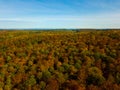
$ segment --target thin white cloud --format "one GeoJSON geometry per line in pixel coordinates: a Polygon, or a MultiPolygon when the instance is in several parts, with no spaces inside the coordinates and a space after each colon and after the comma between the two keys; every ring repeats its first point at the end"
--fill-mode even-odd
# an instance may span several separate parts
{"type": "Polygon", "coordinates": [[[102,22],[107,21],[120,21],[120,13],[104,13],[100,14],[91,15],[81,16],[73,16],[69,15],[61,16],[63,15],[53,16],[41,16],[37,17],[39,16],[35,17],[22,17],[8,18],[0,18],[0,21],[23,21],[32,22],[47,21],[104,21],[102,22]]]}

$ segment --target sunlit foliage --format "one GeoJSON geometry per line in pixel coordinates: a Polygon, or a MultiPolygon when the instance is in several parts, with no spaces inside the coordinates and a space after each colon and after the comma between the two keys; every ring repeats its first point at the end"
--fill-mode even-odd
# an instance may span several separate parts
{"type": "Polygon", "coordinates": [[[120,31],[118,30],[97,30],[91,31],[93,30],[79,31],[72,30],[64,31],[7,31],[3,30],[5,31],[0,31],[0,90],[120,90],[120,31]]]}

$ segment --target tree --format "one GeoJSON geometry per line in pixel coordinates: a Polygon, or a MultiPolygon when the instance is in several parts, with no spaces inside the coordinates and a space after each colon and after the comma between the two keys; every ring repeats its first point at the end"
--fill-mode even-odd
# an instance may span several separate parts
{"type": "Polygon", "coordinates": [[[51,73],[47,70],[45,71],[43,71],[42,74],[42,78],[45,82],[46,81],[51,77],[51,73]]]}
{"type": "Polygon", "coordinates": [[[106,80],[105,79],[102,75],[102,74],[101,70],[96,67],[92,67],[88,69],[88,76],[86,80],[87,84],[90,85],[90,84],[99,85],[104,84],[102,83],[106,80]]]}

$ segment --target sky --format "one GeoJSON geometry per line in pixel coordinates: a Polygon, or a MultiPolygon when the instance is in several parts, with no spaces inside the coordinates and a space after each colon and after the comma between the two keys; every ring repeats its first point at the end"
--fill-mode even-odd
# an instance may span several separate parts
{"type": "Polygon", "coordinates": [[[120,28],[120,0],[0,0],[0,29],[26,29],[39,28],[44,29],[42,28],[49,29],[55,28],[53,29],[62,28],[68,29],[71,28],[105,28],[103,29],[110,28],[120,28]]]}

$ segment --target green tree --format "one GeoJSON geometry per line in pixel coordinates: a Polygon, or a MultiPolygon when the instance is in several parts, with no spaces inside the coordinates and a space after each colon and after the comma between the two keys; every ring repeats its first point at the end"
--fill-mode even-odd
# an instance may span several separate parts
{"type": "Polygon", "coordinates": [[[36,84],[36,80],[34,75],[31,75],[33,76],[29,76],[31,77],[29,78],[25,81],[25,85],[27,86],[31,86],[36,84]]]}
{"type": "Polygon", "coordinates": [[[47,70],[45,71],[43,71],[42,74],[42,78],[45,82],[46,81],[51,77],[51,73],[47,70]]]}
{"type": "Polygon", "coordinates": [[[102,83],[106,80],[105,79],[102,75],[102,73],[100,69],[96,67],[92,67],[90,68],[89,68],[88,72],[88,76],[86,80],[87,84],[90,85],[90,84],[99,85],[104,84],[102,83]]]}

